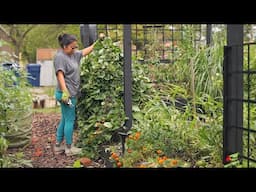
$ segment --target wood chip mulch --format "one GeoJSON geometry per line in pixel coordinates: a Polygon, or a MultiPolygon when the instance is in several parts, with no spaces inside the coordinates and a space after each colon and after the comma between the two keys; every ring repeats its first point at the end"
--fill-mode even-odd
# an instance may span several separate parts
{"type": "MultiPolygon", "coordinates": [[[[82,165],[89,168],[98,167],[105,167],[97,162],[95,162],[85,157],[73,156],[69,157],[64,154],[55,154],[53,150],[53,146],[55,142],[55,136],[57,127],[60,120],[60,114],[56,113],[45,114],[43,113],[35,113],[33,116],[31,142],[26,146],[22,148],[12,148],[8,149],[8,153],[14,153],[20,151],[24,152],[24,159],[31,160],[33,168],[72,168],[75,161],[79,159],[82,165]]],[[[74,141],[76,141],[77,137],[76,129],[74,135],[74,141]]]]}

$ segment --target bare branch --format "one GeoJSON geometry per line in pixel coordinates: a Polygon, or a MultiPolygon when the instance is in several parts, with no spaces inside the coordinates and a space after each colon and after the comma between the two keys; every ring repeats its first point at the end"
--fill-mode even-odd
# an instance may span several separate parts
{"type": "Polygon", "coordinates": [[[30,26],[22,35],[22,39],[24,39],[27,33],[32,30],[35,26],[30,26]]]}
{"type": "Polygon", "coordinates": [[[10,35],[1,24],[0,26],[0,30],[9,37],[10,37],[10,35]]]}

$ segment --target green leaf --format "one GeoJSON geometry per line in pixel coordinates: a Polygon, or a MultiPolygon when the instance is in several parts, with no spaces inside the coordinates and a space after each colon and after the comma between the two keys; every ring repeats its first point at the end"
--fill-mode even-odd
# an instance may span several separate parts
{"type": "Polygon", "coordinates": [[[104,122],[104,124],[103,125],[108,128],[112,128],[112,124],[109,122],[104,122]]]}
{"type": "Polygon", "coordinates": [[[139,112],[140,110],[138,106],[137,105],[133,105],[132,108],[133,111],[135,112],[139,112]]]}
{"type": "Polygon", "coordinates": [[[143,114],[139,112],[134,112],[133,114],[133,118],[137,120],[142,120],[143,118],[143,114]]]}

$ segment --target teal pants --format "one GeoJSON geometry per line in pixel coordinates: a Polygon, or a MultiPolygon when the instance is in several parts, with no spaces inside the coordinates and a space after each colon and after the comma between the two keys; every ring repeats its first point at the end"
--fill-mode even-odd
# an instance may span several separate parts
{"type": "Polygon", "coordinates": [[[75,106],[77,102],[77,101],[76,97],[71,97],[71,99],[72,105],[70,106],[62,102],[61,103],[62,93],[63,92],[56,90],[55,93],[56,100],[60,102],[61,106],[61,119],[59,124],[57,128],[56,139],[58,143],[61,143],[65,137],[66,144],[67,144],[71,145],[73,141],[73,134],[75,118],[75,106]]]}

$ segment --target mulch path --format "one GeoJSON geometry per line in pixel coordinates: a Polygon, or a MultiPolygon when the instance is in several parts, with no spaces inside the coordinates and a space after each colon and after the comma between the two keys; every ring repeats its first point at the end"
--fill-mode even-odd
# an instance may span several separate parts
{"type": "MultiPolygon", "coordinates": [[[[55,141],[55,137],[56,129],[58,125],[60,118],[60,114],[54,113],[47,114],[41,113],[36,113],[33,115],[32,132],[31,142],[28,146],[21,148],[16,148],[8,149],[8,153],[14,153],[20,151],[24,152],[24,159],[31,160],[33,168],[67,168],[71,167],[72,168],[75,161],[82,158],[78,156],[73,156],[69,157],[64,154],[54,154],[53,147],[55,141]]],[[[99,163],[91,161],[91,160],[83,156],[81,163],[85,167],[105,167],[99,163]]],[[[75,129],[74,138],[75,142],[77,138],[76,130],[75,129]]]]}

